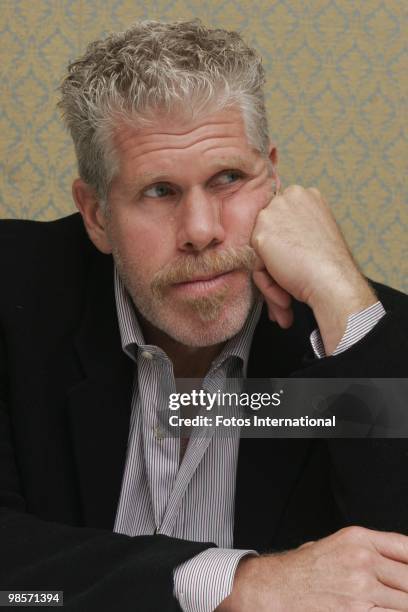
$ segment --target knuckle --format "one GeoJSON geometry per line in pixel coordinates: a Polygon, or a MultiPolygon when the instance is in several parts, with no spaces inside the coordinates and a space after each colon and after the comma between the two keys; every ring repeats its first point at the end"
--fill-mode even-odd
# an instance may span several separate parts
{"type": "Polygon", "coordinates": [[[366,529],[362,527],[352,525],[354,526],[349,526],[342,529],[338,531],[339,536],[340,536],[344,539],[353,543],[367,537],[366,536],[366,529]]]}
{"type": "Polygon", "coordinates": [[[302,186],[295,184],[293,184],[286,188],[283,193],[286,194],[298,194],[304,191],[304,189],[302,186]]]}
{"type": "Polygon", "coordinates": [[[375,553],[368,549],[358,547],[353,554],[353,558],[355,565],[361,568],[367,568],[372,567],[375,560],[375,553]]]}
{"type": "Polygon", "coordinates": [[[266,235],[264,231],[256,231],[258,232],[254,232],[251,238],[251,244],[254,248],[258,248],[262,246],[264,244],[266,237],[266,235]]]}

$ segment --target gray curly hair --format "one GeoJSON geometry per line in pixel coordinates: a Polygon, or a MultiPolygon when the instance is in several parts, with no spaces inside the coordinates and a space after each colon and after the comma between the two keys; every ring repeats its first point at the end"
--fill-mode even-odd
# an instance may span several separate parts
{"type": "Polygon", "coordinates": [[[266,156],[268,150],[269,138],[263,91],[265,79],[261,59],[254,49],[247,46],[237,32],[206,28],[197,20],[166,23],[150,21],[137,22],[124,32],[110,34],[107,38],[90,43],[84,55],[68,65],[68,72],[60,86],[61,98],[58,104],[74,142],[80,177],[95,189],[102,207],[106,204],[110,184],[118,169],[113,146],[113,133],[120,120],[142,125],[154,121],[154,114],[181,112],[195,117],[201,113],[236,106],[241,110],[249,143],[266,156]]]}

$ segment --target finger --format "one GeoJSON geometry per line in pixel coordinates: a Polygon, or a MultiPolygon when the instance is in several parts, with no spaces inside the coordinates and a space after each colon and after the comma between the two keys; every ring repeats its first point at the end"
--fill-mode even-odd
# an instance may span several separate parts
{"type": "Polygon", "coordinates": [[[307,189],[311,194],[320,199],[321,199],[321,195],[320,191],[317,188],[311,187],[307,189]]]}
{"type": "Polygon", "coordinates": [[[271,321],[276,322],[276,318],[272,310],[273,309],[268,308],[268,316],[271,321]]]}
{"type": "Polygon", "coordinates": [[[372,594],[372,598],[378,606],[399,610],[408,610],[408,594],[399,590],[388,587],[382,584],[379,589],[374,593],[372,594]]]}
{"type": "Polygon", "coordinates": [[[285,309],[289,308],[291,301],[291,295],[275,282],[266,270],[253,271],[253,279],[260,291],[264,294],[266,298],[275,303],[279,306],[285,309]]]}
{"type": "Polygon", "coordinates": [[[385,557],[398,561],[408,563],[408,536],[392,532],[381,532],[368,530],[369,538],[371,542],[379,553],[385,557]]]}
{"type": "Polygon", "coordinates": [[[306,542],[300,546],[299,546],[298,550],[300,550],[308,547],[313,544],[315,544],[315,541],[308,541],[306,542]]]}
{"type": "Polygon", "coordinates": [[[281,327],[285,329],[289,328],[293,323],[294,316],[292,308],[284,309],[275,304],[270,304],[272,305],[268,305],[269,310],[272,310],[273,318],[279,325],[281,327]]]}
{"type": "Polygon", "coordinates": [[[299,194],[305,191],[305,189],[303,186],[296,184],[292,184],[283,190],[283,195],[299,194]]]}
{"type": "Polygon", "coordinates": [[[381,557],[381,561],[376,569],[377,578],[386,586],[408,593],[408,566],[407,564],[381,557]]]}

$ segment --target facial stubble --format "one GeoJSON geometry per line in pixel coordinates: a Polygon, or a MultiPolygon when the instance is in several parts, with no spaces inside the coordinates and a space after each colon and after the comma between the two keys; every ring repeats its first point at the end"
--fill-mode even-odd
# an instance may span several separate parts
{"type": "Polygon", "coordinates": [[[230,247],[218,252],[209,250],[201,254],[189,254],[181,256],[157,272],[148,286],[143,282],[138,269],[129,259],[123,257],[119,249],[115,248],[113,254],[120,275],[137,309],[145,319],[174,339],[188,346],[208,346],[225,340],[238,332],[243,325],[258,292],[251,278],[251,273],[256,256],[254,250],[248,245],[237,247],[230,247]],[[227,276],[220,288],[209,290],[206,295],[195,296],[179,294],[176,301],[171,294],[173,285],[194,280],[203,276],[213,276],[239,270],[246,277],[245,286],[236,296],[231,296],[231,286],[227,276]],[[223,307],[230,297],[227,315],[222,316],[223,307]],[[180,313],[176,316],[172,304],[178,304],[180,313]],[[198,321],[193,327],[191,320],[198,321]]]}

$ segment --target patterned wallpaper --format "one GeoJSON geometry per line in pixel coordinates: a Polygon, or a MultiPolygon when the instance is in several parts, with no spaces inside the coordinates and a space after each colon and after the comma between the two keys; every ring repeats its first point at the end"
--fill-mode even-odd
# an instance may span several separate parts
{"type": "Polygon", "coordinates": [[[0,0],[2,59],[0,66],[2,84],[0,138],[2,173],[0,193],[0,216],[44,220],[58,218],[74,211],[69,187],[76,171],[72,145],[62,126],[55,106],[57,98],[56,89],[67,62],[82,52],[88,42],[111,30],[123,29],[132,21],[150,18],[167,20],[200,17],[206,24],[239,30],[263,55],[268,77],[267,96],[271,132],[280,152],[280,172],[285,186],[294,183],[318,187],[329,201],[353,251],[364,272],[375,279],[408,291],[408,211],[405,180],[407,147],[404,137],[404,106],[408,74],[405,43],[407,27],[407,0],[259,0],[255,3],[248,0],[104,0],[0,0]]]}

